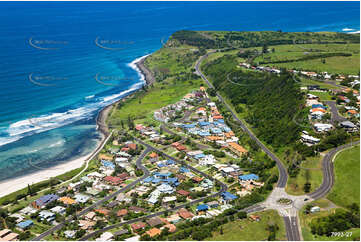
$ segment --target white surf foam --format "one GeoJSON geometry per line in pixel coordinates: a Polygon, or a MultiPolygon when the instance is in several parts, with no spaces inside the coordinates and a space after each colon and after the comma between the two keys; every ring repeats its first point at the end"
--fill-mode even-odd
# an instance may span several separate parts
{"type": "Polygon", "coordinates": [[[356,29],[347,28],[343,28],[342,31],[346,32],[353,31],[356,29]]]}

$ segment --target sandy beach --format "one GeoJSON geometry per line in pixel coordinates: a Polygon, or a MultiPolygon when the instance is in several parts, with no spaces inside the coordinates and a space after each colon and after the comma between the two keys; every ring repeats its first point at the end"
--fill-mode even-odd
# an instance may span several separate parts
{"type": "MultiPolygon", "coordinates": [[[[58,176],[74,169],[80,168],[98,154],[98,152],[102,149],[106,142],[109,134],[109,131],[105,124],[106,124],[106,120],[113,106],[127,98],[131,97],[135,92],[105,107],[99,111],[96,121],[98,129],[102,135],[102,138],[98,145],[96,149],[89,154],[85,156],[72,160],[63,163],[50,168],[12,179],[5,180],[0,182],[0,197],[6,196],[11,193],[24,188],[28,186],[28,184],[33,184],[49,179],[49,178],[58,176]]],[[[152,74],[144,65],[145,59],[148,55],[138,58],[128,65],[140,73],[141,78],[147,85],[151,84],[155,80],[152,74]]]]}

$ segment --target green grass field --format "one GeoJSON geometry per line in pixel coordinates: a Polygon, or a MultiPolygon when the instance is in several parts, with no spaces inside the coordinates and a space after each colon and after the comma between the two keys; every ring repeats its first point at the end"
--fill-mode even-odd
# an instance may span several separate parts
{"type": "Polygon", "coordinates": [[[345,207],[353,203],[360,205],[360,146],[356,146],[346,150],[339,153],[336,157],[334,161],[335,183],[328,198],[336,204],[345,207]]]}
{"type": "Polygon", "coordinates": [[[330,73],[357,74],[360,69],[360,49],[359,44],[306,44],[302,45],[296,44],[298,45],[285,45],[269,46],[269,49],[274,49],[275,51],[263,55],[256,58],[254,62],[264,65],[279,67],[283,67],[289,69],[299,69],[320,72],[326,71],[330,73]],[[337,56],[304,60],[301,58],[323,54],[327,54],[330,53],[347,53],[353,56],[337,56]],[[284,61],[287,60],[289,61],[296,60],[291,62],[283,63],[274,63],[262,64],[262,62],[271,62],[284,61]],[[323,58],[326,61],[323,63],[323,58]]]}
{"type": "Polygon", "coordinates": [[[279,228],[276,235],[276,240],[286,240],[286,234],[283,219],[279,216],[277,212],[273,210],[269,210],[255,214],[260,216],[260,221],[256,222],[249,219],[245,219],[232,222],[222,225],[223,229],[223,234],[220,234],[220,230],[213,232],[212,237],[206,239],[204,240],[211,241],[258,241],[267,240],[269,233],[266,229],[268,224],[277,224],[279,228]]]}

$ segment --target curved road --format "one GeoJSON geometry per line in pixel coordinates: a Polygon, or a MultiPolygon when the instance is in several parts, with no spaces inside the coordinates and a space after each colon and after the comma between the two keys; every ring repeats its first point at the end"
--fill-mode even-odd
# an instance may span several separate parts
{"type": "MultiPolygon", "coordinates": [[[[279,181],[278,179],[277,187],[285,188],[283,187],[285,187],[287,183],[288,175],[286,170],[283,164],[278,157],[269,150],[253,133],[236,115],[230,107],[224,100],[222,96],[217,92],[216,93],[216,94],[219,99],[226,107],[231,113],[234,119],[238,122],[240,126],[258,145],[262,150],[276,162],[279,172],[279,181]]],[[[217,52],[214,50],[199,58],[195,66],[196,72],[196,74],[200,75],[202,79],[206,82],[209,87],[214,89],[214,86],[212,84],[200,70],[199,66],[200,66],[201,62],[209,56],[209,54],[217,52]]]]}
{"type": "Polygon", "coordinates": [[[337,110],[336,102],[334,101],[325,101],[326,104],[330,107],[331,115],[331,121],[334,125],[337,122],[341,122],[347,120],[345,117],[339,115],[338,108],[337,110]]]}
{"type": "Polygon", "coordinates": [[[347,148],[352,147],[352,146],[360,143],[360,141],[356,141],[356,142],[346,144],[335,148],[328,152],[323,159],[323,164],[322,162],[323,170],[323,181],[320,187],[315,191],[309,194],[306,195],[308,195],[315,200],[323,197],[330,191],[334,183],[333,161],[334,156],[340,151],[347,148]]]}

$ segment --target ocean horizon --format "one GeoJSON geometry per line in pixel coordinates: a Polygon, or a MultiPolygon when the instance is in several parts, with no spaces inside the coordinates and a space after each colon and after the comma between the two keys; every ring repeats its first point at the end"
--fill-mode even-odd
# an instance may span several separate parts
{"type": "Polygon", "coordinates": [[[359,2],[266,2],[260,4],[254,2],[125,2],[0,2],[1,53],[0,78],[0,181],[46,169],[90,153],[99,143],[101,136],[96,129],[96,116],[102,108],[120,99],[144,85],[144,78],[134,64],[140,57],[150,54],[162,47],[162,43],[173,33],[178,30],[224,30],[241,31],[264,30],[295,32],[309,31],[313,32],[326,31],[353,33],[360,32],[359,2]]]}

